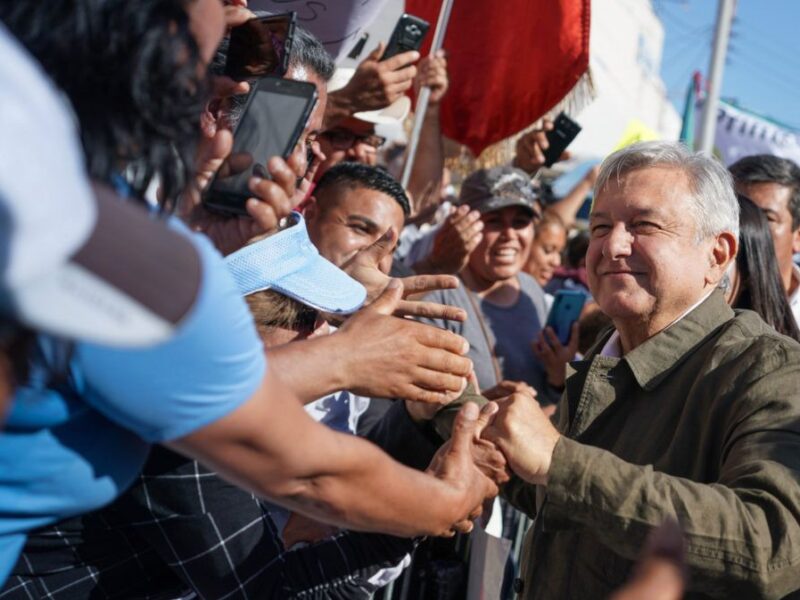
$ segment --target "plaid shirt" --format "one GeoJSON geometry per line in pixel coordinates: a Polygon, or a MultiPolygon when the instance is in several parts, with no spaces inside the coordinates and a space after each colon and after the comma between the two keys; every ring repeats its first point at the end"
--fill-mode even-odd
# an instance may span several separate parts
{"type": "Polygon", "coordinates": [[[415,547],[414,541],[384,535],[344,532],[313,545],[286,551],[267,506],[248,493],[228,483],[201,465],[161,447],[155,447],[139,479],[129,491],[107,508],[32,533],[21,558],[0,594],[2,600],[46,598],[55,600],[133,598],[152,600],[187,597],[240,600],[260,598],[368,598],[377,587],[368,580],[382,569],[396,565],[415,547]]]}

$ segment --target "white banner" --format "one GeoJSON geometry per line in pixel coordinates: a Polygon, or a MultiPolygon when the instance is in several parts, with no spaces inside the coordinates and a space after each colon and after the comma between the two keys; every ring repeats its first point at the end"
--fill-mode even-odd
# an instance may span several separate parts
{"type": "MultiPolygon", "coordinates": [[[[749,113],[721,101],[717,113],[717,121],[714,146],[714,154],[720,157],[723,163],[728,166],[742,157],[757,154],[771,154],[792,160],[800,165],[800,133],[785,129],[765,119],[749,113]]],[[[699,138],[703,107],[702,102],[698,102],[695,135],[699,138]]]]}
{"type": "MultiPolygon", "coordinates": [[[[263,10],[275,13],[283,13],[293,11],[297,12],[297,24],[312,32],[323,44],[337,62],[347,54],[358,40],[360,35],[373,21],[385,5],[387,0],[249,0],[248,7],[252,10],[263,10]]],[[[373,45],[368,44],[368,50],[372,49],[373,45]]]]}

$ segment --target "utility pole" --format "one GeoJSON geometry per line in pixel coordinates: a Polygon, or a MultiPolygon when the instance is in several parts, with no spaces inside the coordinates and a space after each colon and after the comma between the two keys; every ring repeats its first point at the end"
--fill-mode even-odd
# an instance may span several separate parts
{"type": "Polygon", "coordinates": [[[699,141],[697,150],[710,154],[713,148],[717,118],[717,112],[728,45],[733,18],[735,11],[736,0],[719,0],[715,35],[709,70],[709,87],[707,96],[705,101],[699,141]]]}

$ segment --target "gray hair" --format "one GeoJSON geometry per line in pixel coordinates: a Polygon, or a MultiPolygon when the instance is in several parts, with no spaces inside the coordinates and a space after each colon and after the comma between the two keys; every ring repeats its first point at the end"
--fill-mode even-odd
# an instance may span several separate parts
{"type": "Polygon", "coordinates": [[[687,176],[692,194],[693,208],[697,229],[697,241],[728,231],[739,237],[739,205],[736,198],[730,173],[716,160],[704,154],[692,152],[683,143],[663,141],[647,141],[633,144],[615,152],[604,160],[594,188],[595,197],[608,184],[613,176],[618,182],[621,177],[632,171],[651,166],[664,166],[679,169],[687,176]]]}

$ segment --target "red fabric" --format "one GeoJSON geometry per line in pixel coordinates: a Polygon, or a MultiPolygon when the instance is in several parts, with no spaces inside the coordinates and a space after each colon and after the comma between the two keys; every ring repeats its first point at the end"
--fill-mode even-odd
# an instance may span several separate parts
{"type": "MultiPolygon", "coordinates": [[[[447,52],[450,88],[442,104],[442,127],[445,135],[469,147],[477,156],[484,148],[513,134],[532,124],[563,99],[587,70],[589,57],[590,0],[454,0],[444,46],[447,52]]],[[[406,0],[406,11],[432,23],[422,55],[429,51],[441,4],[440,0],[406,0]]]]}

